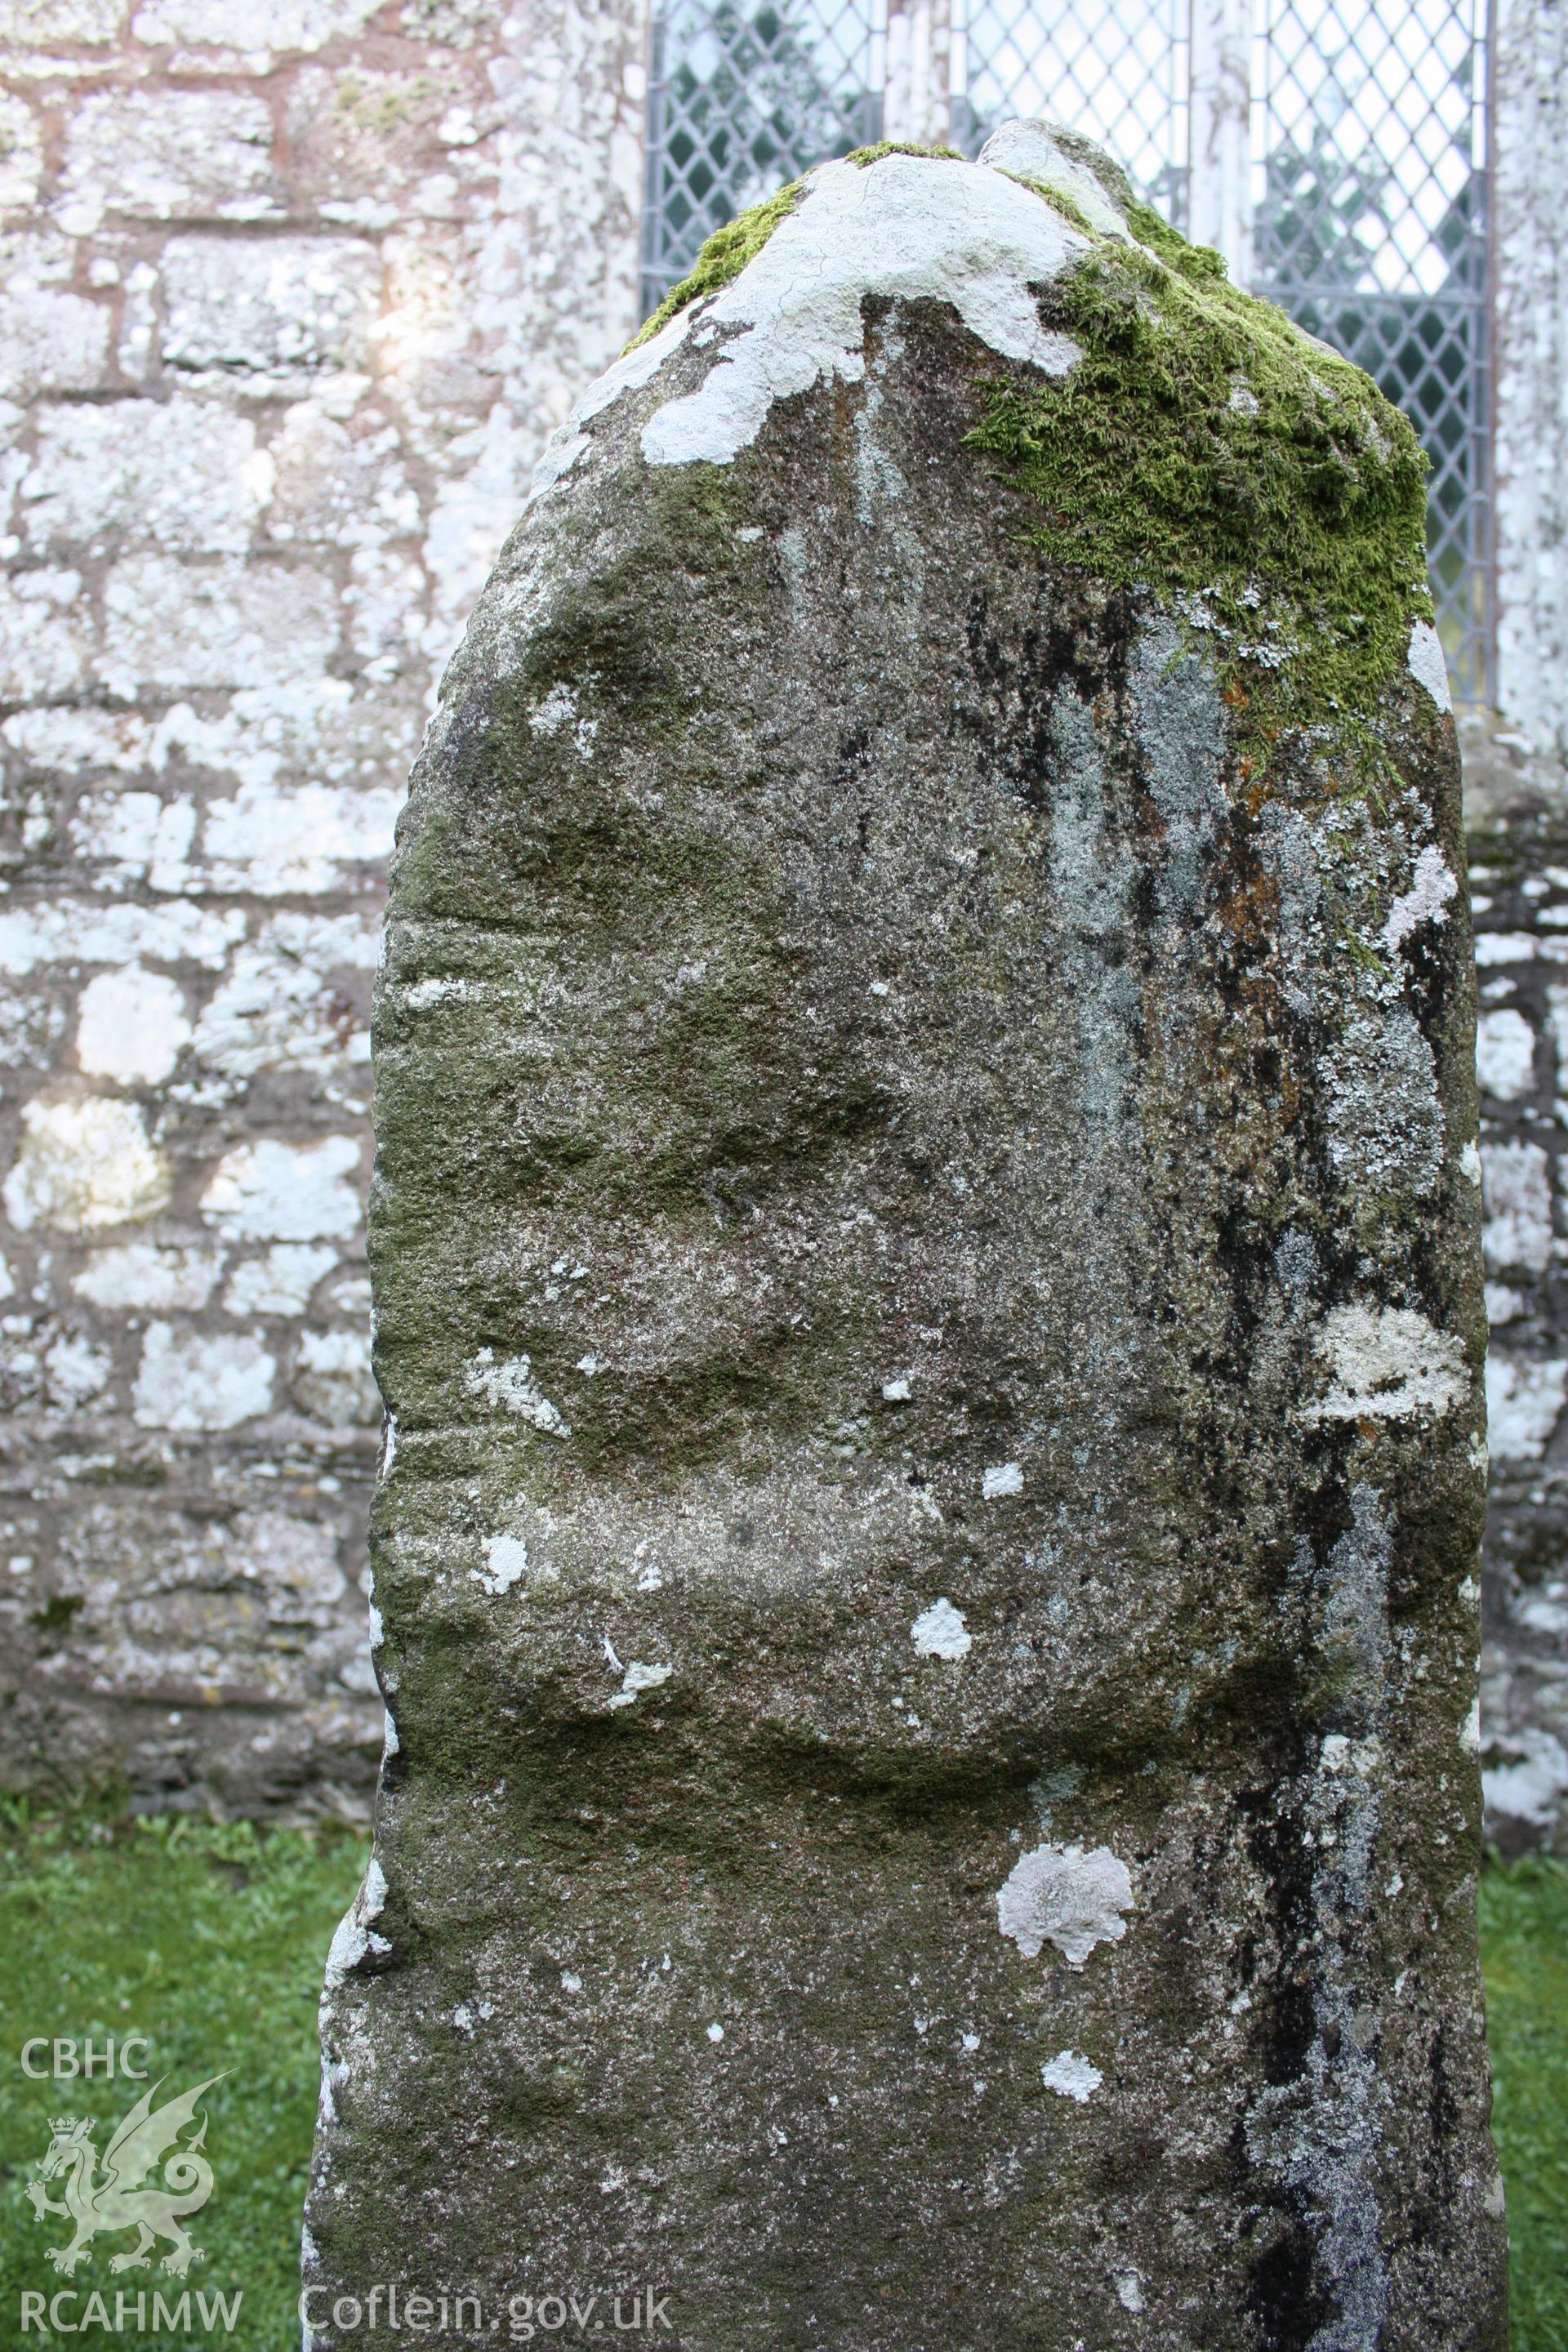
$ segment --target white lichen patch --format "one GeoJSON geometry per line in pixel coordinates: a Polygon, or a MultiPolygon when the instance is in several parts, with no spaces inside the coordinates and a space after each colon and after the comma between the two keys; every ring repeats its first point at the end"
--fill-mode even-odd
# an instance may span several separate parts
{"type": "Polygon", "coordinates": [[[1539,1459],[1552,1437],[1568,1395],[1568,1362],[1561,1359],[1510,1359],[1493,1352],[1486,1366],[1486,1389],[1490,1454],[1500,1461],[1539,1459]]]}
{"type": "Polygon", "coordinates": [[[1005,1464],[984,1468],[982,1476],[982,1497],[986,1500],[1004,1498],[1023,1493],[1024,1478],[1022,1465],[1016,1461],[1005,1464]]]}
{"type": "Polygon", "coordinates": [[[1413,625],[1407,656],[1407,667],[1410,674],[1426,692],[1441,713],[1451,712],[1452,700],[1443,648],[1436,630],[1429,622],[1418,621],[1413,625]]]}
{"type": "Polygon", "coordinates": [[[1552,1167],[1542,1145],[1516,1138],[1486,1144],[1479,1152],[1485,1202],[1483,1248],[1488,1269],[1495,1273],[1521,1268],[1536,1274],[1544,1273],[1553,1258],[1554,1245],[1552,1167]]]}
{"type": "Polygon", "coordinates": [[[74,1292],[101,1308],[161,1313],[171,1309],[197,1310],[205,1306],[224,1263],[218,1252],[179,1246],[159,1247],[144,1242],[100,1249],[71,1282],[74,1292]]]}
{"type": "Polygon", "coordinates": [[[847,163],[826,163],[809,175],[800,203],[737,278],[714,297],[679,315],[692,341],[702,346],[735,329],[698,391],[657,408],[641,431],[642,451],[652,465],[726,464],[755,439],[774,402],[837,379],[858,383],[865,374],[861,305],[868,295],[948,302],[977,340],[1002,356],[1059,377],[1080,355],[1069,339],[1041,328],[1036,289],[1052,283],[1089,242],[1050,206],[1006,175],[959,163],[892,155],[865,169],[847,163]]]}
{"type": "Polygon", "coordinates": [[[379,1861],[372,1858],[352,1907],[340,1923],[331,1939],[324,1974],[324,1995],[329,1998],[374,1947],[384,1952],[389,1947],[385,1938],[372,1934],[373,1923],[381,1916],[387,1895],[387,1883],[379,1861]]]}
{"type": "Polygon", "coordinates": [[[24,1231],[41,1223],[67,1233],[86,1233],[155,1216],[168,1204],[170,1171],[148,1138],[140,1108],[123,1101],[91,1098],[49,1104],[34,1101],[22,1108],[24,1136],[20,1154],[4,1186],[5,1206],[14,1225],[24,1231]]]}
{"type": "Polygon", "coordinates": [[[1482,1744],[1480,1703],[1478,1696],[1459,1727],[1458,1740],[1461,1749],[1468,1754],[1479,1756],[1482,1744]]]}
{"type": "Polygon", "coordinates": [[[1306,1409],[1307,1418],[1313,1423],[1405,1418],[1426,1410],[1440,1417],[1467,1398],[1469,1384],[1460,1339],[1438,1330],[1415,1310],[1354,1304],[1333,1309],[1318,1338],[1318,1352],[1330,1367],[1332,1383],[1324,1398],[1306,1409]]]}
{"type": "Polygon", "coordinates": [[[277,954],[248,949],[237,955],[225,980],[202,1011],[192,1041],[196,1060],[207,1070],[245,1084],[268,1069],[294,1069],[324,1075],[346,1062],[351,1065],[368,1057],[368,1033],[356,1029],[344,1034],[341,1022],[342,1004],[314,967],[286,949],[277,954]]]}
{"type": "Polygon", "coordinates": [[[1097,1943],[1121,1941],[1127,1932],[1122,1914],[1133,1906],[1133,1891],[1128,1868],[1108,1846],[1087,1851],[1077,1845],[1059,1847],[1047,1843],[1022,1855],[995,1897],[1000,1932],[1015,1940],[1025,1958],[1037,1958],[1046,1941],[1054,1942],[1072,1969],[1079,1969],[1097,1943]]]}
{"type": "Polygon", "coordinates": [[[1415,929],[1426,922],[1440,924],[1447,920],[1448,906],[1458,892],[1458,883],[1438,848],[1430,845],[1421,850],[1415,862],[1410,889],[1394,899],[1383,927],[1382,939],[1388,951],[1394,954],[1415,929]]]}
{"type": "Polygon", "coordinates": [[[369,1334],[363,1328],[308,1329],[301,1334],[290,1386],[296,1402],[317,1420],[335,1428],[373,1425],[381,1418],[381,1402],[374,1376],[369,1334]]]}
{"type": "Polygon", "coordinates": [[[661,1685],[670,1678],[674,1669],[669,1664],[647,1664],[634,1660],[625,1667],[621,1690],[609,1699],[608,1706],[612,1710],[632,1705],[643,1691],[661,1685]]]}
{"type": "Polygon", "coordinates": [[[426,1011],[436,1005],[466,1002],[473,992],[471,984],[467,979],[440,976],[429,976],[410,983],[397,992],[403,1009],[407,1012],[426,1011]]]}
{"type": "Polygon", "coordinates": [[[1518,1010],[1505,1006],[1484,1012],[1477,1022],[1476,1072],[1482,1090],[1500,1102],[1517,1102],[1531,1093],[1534,1085],[1535,1032],[1518,1010]]]}
{"type": "Polygon", "coordinates": [[[651,381],[664,362],[684,341],[696,316],[696,308],[677,313],[655,337],[627,352],[589,386],[572,409],[564,425],[552,436],[534,468],[527,504],[531,504],[547,492],[592,449],[591,440],[582,428],[624,394],[640,389],[651,381]]]}
{"type": "Polygon", "coordinates": [[[914,1647],[921,1654],[951,1661],[962,1660],[973,1647],[973,1637],[967,1630],[963,1614],[945,1597],[940,1598],[915,1620],[910,1630],[914,1647]]]}
{"type": "Polygon", "coordinates": [[[490,1595],[500,1596],[521,1582],[527,1574],[530,1564],[527,1542],[522,1538],[501,1533],[486,1538],[484,1545],[485,1565],[470,1571],[471,1579],[490,1595]]]}
{"type": "Polygon", "coordinates": [[[173,979],[133,964],[121,971],[98,975],[85,989],[79,1004],[77,1047],[81,1070],[123,1083],[158,1083],[173,1073],[181,1050],[191,1037],[192,1026],[185,1011],[184,992],[173,979]]]}
{"type": "Polygon", "coordinates": [[[564,684],[556,684],[530,715],[529,723],[532,732],[552,736],[573,723],[576,716],[576,699],[572,688],[564,684]]]}
{"type": "Polygon", "coordinates": [[[1483,1770],[1482,1781],[1486,1805],[1489,1811],[1542,1830],[1552,1822],[1562,1799],[1568,1794],[1568,1748],[1550,1731],[1526,1726],[1512,1736],[1493,1740],[1492,1746],[1504,1760],[1483,1770]]]}
{"type": "Polygon", "coordinates": [[[282,1244],[256,1258],[246,1260],[236,1268],[225,1290],[222,1303],[226,1312],[237,1316],[258,1315],[291,1317],[303,1314],[318,1283],[340,1263],[334,1248],[301,1244],[282,1244]]]}
{"type": "Polygon", "coordinates": [[[178,1330],[166,1322],[154,1321],[146,1332],[132,1396],[133,1419],[142,1427],[185,1432],[228,1430],[266,1412],[271,1404],[276,1360],[257,1338],[248,1334],[207,1336],[178,1330]]]}
{"type": "Polygon", "coordinates": [[[1103,2074],[1082,2054],[1065,2049],[1054,2058],[1041,2066],[1041,2079],[1045,2087],[1080,2105],[1085,2104],[1102,2084],[1103,2074]]]}
{"type": "Polygon", "coordinates": [[[291,1144],[268,1139],[226,1152],[202,1196],[202,1213],[217,1227],[240,1239],[298,1241],[347,1237],[357,1229],[362,1215],[357,1190],[342,1180],[359,1168],[363,1147],[358,1137],[332,1134],[313,1144],[291,1144]]]}
{"type": "Polygon", "coordinates": [[[1336,1172],[1349,1184],[1377,1190],[1399,1190],[1419,1199],[1430,1192],[1439,1178],[1443,1155],[1443,1121],[1434,1054],[1413,1014],[1401,1004],[1352,1021],[1323,1066],[1328,1084],[1330,1151],[1336,1172]]]}
{"type": "Polygon", "coordinates": [[[1354,1741],[1342,1733],[1326,1735],[1321,1744],[1319,1759],[1320,1769],[1332,1780],[1349,1771],[1363,1780],[1371,1778],[1383,1760],[1384,1751],[1381,1740],[1373,1734],[1354,1741]]]}
{"type": "Polygon", "coordinates": [[[37,1345],[44,1333],[26,1315],[0,1318],[0,1373],[15,1395],[24,1395],[32,1388],[45,1405],[53,1410],[68,1412],[102,1394],[113,1371],[112,1358],[79,1334],[62,1332],[49,1345],[37,1345]]]}
{"type": "Polygon", "coordinates": [[[469,1393],[530,1423],[542,1433],[562,1437],[571,1434],[568,1425],[531,1377],[531,1360],[527,1354],[496,1362],[493,1349],[486,1347],[463,1366],[463,1382],[469,1393]]]}

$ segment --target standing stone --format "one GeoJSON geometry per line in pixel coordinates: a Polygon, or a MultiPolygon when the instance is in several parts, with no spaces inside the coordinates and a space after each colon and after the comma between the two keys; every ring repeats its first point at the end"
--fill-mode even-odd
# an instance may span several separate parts
{"type": "Polygon", "coordinates": [[[387,1442],[374,1527],[381,1676],[392,1717],[374,1864],[328,1971],[323,2116],[306,2263],[317,2345],[407,2345],[375,2284],[448,2301],[448,2342],[556,2340],[632,2328],[689,2352],[1501,2347],[1504,2247],[1477,1968],[1477,1564],[1484,1474],[1470,959],[1454,730],[1424,573],[1422,464],[1408,425],[1363,377],[1173,235],[1085,142],[1015,123],[981,162],[883,149],[823,167],[713,241],[666,320],[590,391],[552,450],[448,677],[401,830],[375,1046],[380,1150],[372,1231],[387,1442]]]}

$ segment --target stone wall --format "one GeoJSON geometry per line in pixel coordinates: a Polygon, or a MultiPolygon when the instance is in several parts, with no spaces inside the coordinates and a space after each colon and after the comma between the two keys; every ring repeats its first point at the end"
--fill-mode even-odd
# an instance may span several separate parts
{"type": "Polygon", "coordinates": [[[0,849],[0,1172],[2,1176],[0,1597],[10,1684],[0,1715],[0,1775],[12,1783],[109,1769],[159,1804],[363,1806],[382,1741],[366,1646],[362,1530],[380,1412],[369,1371],[361,1205],[367,1162],[368,1009],[385,852],[434,683],[520,501],[539,444],[633,327],[645,43],[641,0],[0,0],[0,741],[5,795],[0,849]]]}
{"type": "Polygon", "coordinates": [[[1568,10],[1562,0],[1500,0],[1495,16],[1493,210],[1499,698],[1506,719],[1499,730],[1472,729],[1466,766],[1480,979],[1479,1072],[1482,1098],[1492,1358],[1489,1383],[1494,1475],[1489,1527],[1482,1700],[1489,1830],[1506,1848],[1541,1841],[1568,1854],[1568,1215],[1564,1215],[1564,1125],[1568,1123],[1568,408],[1563,398],[1568,352],[1568,10]]]}
{"type": "Polygon", "coordinates": [[[1484,1584],[1485,1637],[1482,1674],[1483,1762],[1489,1832],[1506,1851],[1543,1842],[1568,1854],[1568,811],[1562,794],[1543,795],[1525,781],[1534,767],[1519,744],[1470,724],[1467,731],[1468,813],[1479,1002],[1478,1052],[1490,1348],[1488,1380],[1491,1484],[1484,1584]]]}

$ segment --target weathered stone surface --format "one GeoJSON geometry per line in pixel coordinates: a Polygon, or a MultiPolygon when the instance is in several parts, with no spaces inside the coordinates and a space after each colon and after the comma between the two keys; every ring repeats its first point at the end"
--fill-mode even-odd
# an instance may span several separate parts
{"type": "MultiPolygon", "coordinates": [[[[198,1028],[195,1059],[144,1085],[148,1118],[177,1126],[194,1201],[238,1130],[296,1137],[363,1120],[362,1029],[347,1023],[408,757],[405,749],[550,427],[634,323],[644,0],[587,11],[552,0],[394,0],[362,23],[361,0],[307,0],[269,11],[263,47],[233,47],[228,0],[6,0],[0,6],[0,504],[10,557],[1,592],[0,863],[10,889],[1,924],[0,1177],[16,1163],[27,1105],[124,1082],[85,1066],[77,1047],[85,991],[134,987],[138,959],[167,957],[198,1028]],[[257,146],[222,109],[182,121],[216,219],[119,210],[127,120],[79,110],[114,91],[186,95],[195,77],[269,109],[281,219],[255,227],[257,146]],[[280,550],[306,558],[309,634],[331,674],[311,676],[274,570],[280,550]],[[267,579],[248,623],[207,558],[254,551],[267,579]],[[140,627],[126,552],[178,558],[153,577],[159,625],[140,627]],[[212,674],[208,640],[266,682],[239,689],[168,682],[212,674]],[[267,900],[300,893],[315,903],[279,922],[267,900]],[[342,608],[336,635],[320,599],[323,569],[342,608]],[[126,500],[125,453],[134,452],[142,503],[126,500]]],[[[156,1271],[143,1297],[118,1255],[108,1284],[55,1231],[0,1226],[17,1329],[0,1335],[6,1392],[57,1398],[18,1427],[0,1513],[11,1634],[0,1701],[0,1780],[24,1785],[107,1765],[144,1792],[265,1808],[274,1797],[224,1711],[142,1706],[134,1740],[93,1661],[123,1646],[79,1608],[69,1533],[84,1475],[101,1499],[105,1456],[120,1460],[126,1521],[146,1529],[142,1315],[165,1316],[156,1271]],[[39,1339],[64,1318],[112,1375],[92,1396],[42,1381],[39,1339]],[[56,1710],[52,1692],[70,1675],[98,1727],[56,1710]]],[[[1536,1036],[1534,1093],[1485,1099],[1484,1124],[1541,1148],[1556,1245],[1567,1249],[1554,1105],[1552,960],[1563,955],[1563,774],[1552,735],[1557,497],[1564,148],[1554,129],[1562,12],[1510,0],[1495,44],[1500,726],[1466,749],[1467,806],[1531,790],[1548,820],[1508,826],[1494,921],[1513,961],[1485,979],[1536,1036]]],[[[1568,1843],[1568,1613],[1563,1607],[1565,1295],[1557,1260],[1499,1278],[1492,1370],[1500,1404],[1488,1603],[1495,1639],[1483,1706],[1490,1823],[1500,1841],[1568,1843]]],[[[194,1441],[170,1483],[171,1544],[191,1470],[205,1500],[227,1509],[230,1478],[320,1470],[357,1488],[368,1465],[310,1420],[282,1432],[274,1417],[194,1441]]],[[[211,1291],[204,1339],[246,1337],[279,1357],[274,1399],[319,1383],[304,1364],[306,1300],[249,1260],[211,1291]]],[[[340,1687],[290,1693],[289,1802],[313,1770],[342,1790],[343,1757],[300,1728],[342,1721],[340,1687]]],[[[369,1797],[381,1709],[361,1696],[354,1773],[369,1797]]],[[[342,1654],[363,1664],[363,1594],[343,1585],[342,1654]]],[[[888,121],[909,95],[891,17],[888,121]]],[[[185,1245],[180,1222],[135,1262],[152,1270],[185,1245]]],[[[363,1294],[347,1265],[334,1303],[363,1294]]]]}
{"type": "Polygon", "coordinates": [[[306,2266],[318,2344],[395,2342],[368,2290],[479,2293],[489,2314],[652,2287],[688,2352],[750,2347],[1501,2347],[1503,2240],[1476,1964],[1478,1559],[1484,1467],[1471,971],[1454,735],[1421,584],[1421,495],[1405,426],[1353,373],[1226,289],[1087,155],[1017,131],[1000,170],[900,154],[826,167],[736,241],[755,257],[611,371],[558,438],[453,667],[402,824],[378,1020],[377,1368],[391,1415],[374,1534],[381,1675],[394,1719],[373,1872],[328,1975],[322,2125],[306,2266]],[[1322,585],[1366,556],[1353,606],[1322,585]]]}

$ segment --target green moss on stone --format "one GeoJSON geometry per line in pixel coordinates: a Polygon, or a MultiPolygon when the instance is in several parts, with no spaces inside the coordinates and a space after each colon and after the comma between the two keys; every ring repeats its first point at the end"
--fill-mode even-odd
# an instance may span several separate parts
{"type": "Polygon", "coordinates": [[[661,331],[668,321],[693,301],[719,291],[737,278],[765,245],[774,231],[795,209],[805,184],[804,178],[792,182],[712,234],[702,246],[691,272],[673,288],[626,348],[633,351],[661,331]]]}
{"type": "Polygon", "coordinates": [[[866,168],[889,155],[900,154],[927,159],[965,161],[962,152],[948,146],[925,146],[910,142],[886,141],[852,151],[844,160],[860,168],[866,168]]]}
{"type": "Polygon", "coordinates": [[[1062,190],[1037,177],[997,166],[1004,176],[1025,187],[1046,202],[1071,225],[1096,243],[1100,242],[1099,234],[1074,198],[1062,190]]]}
{"type": "Polygon", "coordinates": [[[1227,278],[1224,257],[1215,248],[1192,245],[1149,206],[1135,203],[1126,207],[1126,215],[1131,231],[1165,265],[1191,281],[1198,283],[1227,278]]]}
{"type": "Polygon", "coordinates": [[[1219,256],[1188,244],[1145,207],[1132,206],[1129,222],[1152,250],[1101,240],[1049,297],[1054,322],[1076,339],[1085,356],[1066,377],[1045,383],[1019,373],[991,381],[970,446],[994,454],[1043,514],[1028,536],[1049,557],[1121,586],[1144,585],[1215,644],[1241,734],[1261,753],[1283,727],[1310,726],[1347,740],[1405,659],[1412,622],[1432,617],[1425,554],[1425,458],[1409,422],[1362,372],[1302,332],[1278,309],[1229,286],[1219,256]]]}

